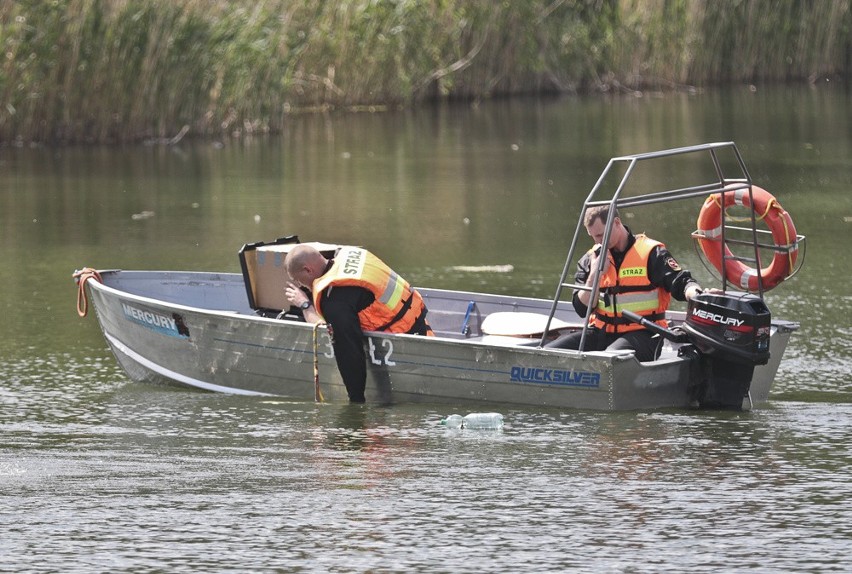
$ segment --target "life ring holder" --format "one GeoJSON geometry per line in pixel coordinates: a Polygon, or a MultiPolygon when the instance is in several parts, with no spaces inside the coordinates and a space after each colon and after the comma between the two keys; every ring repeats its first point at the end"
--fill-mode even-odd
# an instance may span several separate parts
{"type": "Polygon", "coordinates": [[[723,192],[710,195],[704,202],[698,218],[697,229],[692,235],[696,242],[696,248],[703,263],[713,276],[717,275],[705,262],[711,263],[723,284],[727,282],[745,291],[756,292],[768,291],[798,272],[804,261],[804,236],[798,235],[790,215],[768,191],[755,185],[746,184],[729,184],[723,192]],[[727,222],[752,222],[763,221],[770,230],[756,230],[757,234],[771,234],[772,244],[757,243],[753,241],[731,240],[723,234],[723,201],[725,229],[752,232],[752,227],[744,228],[729,226],[727,222]],[[769,265],[760,269],[749,267],[743,260],[756,261],[752,259],[736,257],[730,250],[727,243],[736,243],[754,245],[757,256],[757,247],[774,250],[774,255],[769,265]],[[750,209],[754,212],[746,217],[739,217],[728,214],[728,208],[738,206],[750,209]],[[798,253],[800,244],[803,248],[801,258],[798,253]]]}

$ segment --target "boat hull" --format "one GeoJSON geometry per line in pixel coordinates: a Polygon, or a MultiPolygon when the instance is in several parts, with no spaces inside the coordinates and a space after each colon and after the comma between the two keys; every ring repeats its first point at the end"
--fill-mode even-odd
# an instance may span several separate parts
{"type": "MultiPolygon", "coordinates": [[[[675,348],[666,350],[658,361],[639,363],[631,353],[581,352],[538,348],[538,339],[488,336],[480,331],[482,320],[494,311],[548,312],[551,301],[471,293],[422,289],[437,337],[368,333],[364,340],[368,367],[367,401],[381,403],[479,403],[607,410],[625,410],[691,406],[694,362],[678,356],[675,348]],[[475,301],[475,314],[465,313],[471,301],[475,301]],[[468,334],[461,328],[467,316],[468,334]]],[[[346,401],[347,395],[335,361],[328,331],[297,320],[282,320],[258,316],[247,304],[242,276],[234,274],[117,271],[103,273],[103,283],[88,282],[89,295],[108,344],[130,378],[142,382],[170,384],[212,391],[242,394],[279,395],[311,401],[315,397],[314,362],[318,368],[320,389],[326,401],[346,401]]],[[[756,367],[746,408],[765,402],[789,336],[796,326],[784,322],[773,324],[770,363],[756,367]]],[[[561,318],[570,322],[572,310],[560,307],[561,318]]]]}

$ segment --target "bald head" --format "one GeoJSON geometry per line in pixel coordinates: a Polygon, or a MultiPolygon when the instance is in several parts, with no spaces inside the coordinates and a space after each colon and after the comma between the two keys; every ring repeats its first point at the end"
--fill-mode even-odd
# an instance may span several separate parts
{"type": "Polygon", "coordinates": [[[310,246],[303,244],[299,244],[292,249],[286,257],[285,264],[288,275],[297,282],[306,287],[311,287],[314,280],[322,275],[328,262],[322,254],[316,249],[310,246]]]}

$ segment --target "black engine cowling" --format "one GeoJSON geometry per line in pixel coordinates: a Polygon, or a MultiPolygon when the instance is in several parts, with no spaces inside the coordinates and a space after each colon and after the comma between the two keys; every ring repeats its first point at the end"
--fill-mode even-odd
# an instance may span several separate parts
{"type": "Polygon", "coordinates": [[[701,407],[740,409],[749,390],[755,366],[766,364],[770,358],[769,347],[771,324],[771,313],[761,298],[747,293],[729,293],[722,294],[703,293],[693,298],[688,305],[687,316],[683,328],[689,339],[700,352],[701,382],[696,388],[696,400],[701,407]]]}

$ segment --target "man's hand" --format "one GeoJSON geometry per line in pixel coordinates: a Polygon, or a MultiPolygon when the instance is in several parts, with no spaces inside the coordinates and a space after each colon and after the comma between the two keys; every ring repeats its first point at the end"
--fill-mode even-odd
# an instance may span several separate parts
{"type": "Polygon", "coordinates": [[[684,292],[684,297],[686,301],[690,301],[697,295],[703,292],[701,287],[696,283],[690,283],[687,287],[684,292]]]}
{"type": "Polygon", "coordinates": [[[306,301],[310,302],[310,300],[300,288],[292,282],[288,282],[287,286],[285,289],[285,296],[292,306],[299,307],[306,301]]]}
{"type": "Polygon", "coordinates": [[[302,309],[302,314],[306,322],[311,323],[317,323],[323,321],[323,319],[312,305],[311,299],[306,295],[302,289],[292,282],[288,282],[285,292],[285,296],[290,303],[297,308],[302,308],[303,303],[307,302],[311,305],[302,309]]]}
{"type": "MultiPolygon", "coordinates": [[[[603,254],[603,250],[601,250],[601,254],[594,252],[591,253],[589,259],[589,275],[586,284],[591,286],[592,282],[597,271],[597,267],[602,254],[603,254]]],[[[610,260],[605,256],[603,263],[602,273],[605,273],[610,260]]]]}
{"type": "MultiPolygon", "coordinates": [[[[601,255],[593,251],[589,254],[589,270],[585,285],[590,288],[593,286],[595,277],[597,272],[597,268],[601,255]]],[[[597,293],[594,294],[589,291],[582,290],[577,293],[579,301],[584,305],[589,306],[591,300],[597,300],[597,293]]],[[[603,261],[603,268],[602,273],[605,272],[610,260],[606,256],[603,261]]],[[[604,253],[602,249],[600,253],[604,253]]]]}

